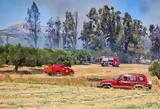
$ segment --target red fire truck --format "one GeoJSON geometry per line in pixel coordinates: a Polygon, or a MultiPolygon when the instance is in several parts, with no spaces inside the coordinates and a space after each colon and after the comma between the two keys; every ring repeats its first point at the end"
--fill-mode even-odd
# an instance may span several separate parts
{"type": "Polygon", "coordinates": [[[114,67],[119,67],[120,63],[120,61],[119,57],[113,57],[101,56],[99,60],[101,65],[101,66],[105,66],[112,65],[114,67]]]}

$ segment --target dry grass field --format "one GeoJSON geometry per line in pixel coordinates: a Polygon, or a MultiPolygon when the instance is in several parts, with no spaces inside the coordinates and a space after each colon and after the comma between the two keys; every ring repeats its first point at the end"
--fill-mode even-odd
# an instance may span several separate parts
{"type": "Polygon", "coordinates": [[[52,76],[52,77],[47,75],[43,73],[43,67],[22,67],[19,69],[19,73],[15,74],[13,70],[14,68],[14,66],[9,66],[5,65],[0,67],[0,81],[12,82],[25,83],[36,83],[58,85],[77,86],[97,86],[98,81],[95,81],[101,79],[106,79],[113,78],[113,77],[122,73],[143,73],[149,76],[150,79],[153,80],[154,83],[158,84],[158,80],[156,78],[152,77],[148,74],[148,69],[149,65],[133,64],[123,64],[119,67],[110,67],[112,66],[106,67],[102,67],[99,65],[93,64],[91,65],[75,65],[71,67],[75,70],[75,74],[73,77],[67,76],[58,77],[52,76]]]}
{"type": "Polygon", "coordinates": [[[50,77],[42,72],[43,67],[23,67],[19,69],[20,73],[24,74],[15,74],[13,71],[14,66],[7,66],[5,65],[0,67],[0,109],[20,109],[24,108],[25,109],[160,109],[160,97],[159,80],[155,77],[151,77],[148,73],[148,65],[126,64],[122,64],[119,68],[109,67],[102,67],[99,65],[76,65],[72,67],[76,72],[73,77],[68,76],[58,77],[53,77],[55,76],[50,77]],[[142,90],[128,90],[110,89],[108,90],[104,89],[96,88],[99,82],[98,79],[111,78],[116,75],[123,73],[129,73],[127,72],[143,73],[149,76],[149,77],[152,81],[154,85],[152,91],[142,90]]]}
{"type": "Polygon", "coordinates": [[[159,95],[155,92],[154,91],[136,90],[129,90],[109,89],[110,90],[90,87],[83,87],[63,86],[63,87],[55,85],[41,84],[36,84],[16,83],[0,83],[0,109],[160,109],[160,99],[159,95]]]}

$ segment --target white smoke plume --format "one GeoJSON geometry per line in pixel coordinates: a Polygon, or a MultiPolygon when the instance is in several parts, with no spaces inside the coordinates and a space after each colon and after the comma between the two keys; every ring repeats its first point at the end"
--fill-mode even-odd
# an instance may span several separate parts
{"type": "Polygon", "coordinates": [[[151,24],[159,24],[160,26],[160,0],[139,0],[141,1],[139,7],[141,11],[142,15],[144,19],[142,19],[146,25],[147,26],[149,26],[151,24]],[[148,1],[150,2],[145,2],[148,1]]]}

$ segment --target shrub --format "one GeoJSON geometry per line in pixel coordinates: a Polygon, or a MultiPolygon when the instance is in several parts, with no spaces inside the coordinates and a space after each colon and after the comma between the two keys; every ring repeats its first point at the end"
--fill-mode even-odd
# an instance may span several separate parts
{"type": "Polygon", "coordinates": [[[13,48],[13,45],[6,44],[5,46],[0,46],[0,64],[8,64],[9,62],[9,51],[12,46],[13,48]]]}
{"type": "Polygon", "coordinates": [[[90,61],[91,55],[89,51],[83,50],[72,50],[71,53],[71,55],[74,59],[75,64],[84,64],[86,62],[90,61]]]}
{"type": "Polygon", "coordinates": [[[33,67],[36,66],[36,57],[37,59],[36,55],[36,51],[37,53],[36,49],[27,47],[26,49],[25,47],[26,55],[26,59],[24,64],[25,66],[29,66],[33,67]]]}
{"type": "Polygon", "coordinates": [[[10,47],[8,56],[9,58],[9,63],[13,65],[15,65],[15,70],[17,73],[19,66],[22,66],[25,62],[26,57],[25,59],[26,56],[24,55],[26,55],[24,47],[22,47],[19,43],[18,45],[11,47],[10,47]]]}
{"type": "Polygon", "coordinates": [[[159,80],[160,78],[160,61],[157,61],[155,62],[149,67],[149,71],[152,76],[157,76],[159,80]]]}

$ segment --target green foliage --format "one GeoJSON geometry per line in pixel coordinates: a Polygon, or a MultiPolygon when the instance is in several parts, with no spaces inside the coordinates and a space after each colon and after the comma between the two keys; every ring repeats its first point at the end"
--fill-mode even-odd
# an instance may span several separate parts
{"type": "Polygon", "coordinates": [[[125,12],[124,16],[122,16],[120,11],[116,11],[112,6],[111,8],[106,5],[96,10],[95,8],[91,8],[88,13],[87,16],[88,20],[83,22],[83,29],[81,33],[81,35],[79,39],[82,40],[84,49],[95,51],[99,54],[98,52],[103,50],[105,51],[109,51],[107,54],[104,55],[106,55],[110,54],[109,52],[112,54],[118,54],[118,55],[122,60],[122,62],[132,63],[134,59],[135,58],[139,58],[144,54],[144,50],[142,41],[143,37],[147,35],[146,31],[148,30],[143,26],[141,21],[136,19],[133,19],[131,15],[129,13],[125,12]]]}
{"type": "Polygon", "coordinates": [[[11,46],[9,49],[8,58],[9,56],[8,60],[9,58],[9,64],[15,65],[15,71],[17,71],[19,66],[22,66],[25,62],[25,58],[26,60],[25,56],[26,58],[25,54],[26,56],[25,49],[19,44],[15,46],[11,46]]]}
{"type": "Polygon", "coordinates": [[[6,61],[5,57],[6,58],[5,56],[7,55],[5,55],[3,47],[0,47],[0,65],[5,64],[5,59],[6,61]]]}
{"type": "Polygon", "coordinates": [[[34,43],[34,47],[37,48],[37,41],[39,37],[38,34],[40,31],[41,30],[40,25],[40,18],[39,20],[40,16],[40,13],[37,5],[34,1],[30,9],[28,8],[26,20],[26,22],[28,26],[29,30],[31,34],[29,36],[28,40],[30,40],[34,43]]]}
{"type": "Polygon", "coordinates": [[[160,61],[157,61],[155,62],[149,67],[149,71],[152,76],[157,76],[159,80],[160,78],[160,61]]]}
{"type": "Polygon", "coordinates": [[[91,8],[88,14],[87,15],[87,16],[89,20],[88,22],[84,22],[83,25],[83,32],[82,30],[81,35],[79,39],[81,39],[83,42],[83,47],[86,49],[94,50],[98,51],[100,48],[100,50],[104,49],[105,45],[105,41],[103,37],[100,33],[101,33],[100,29],[101,27],[99,26],[101,26],[98,22],[98,13],[96,9],[95,8],[91,8]]]}
{"type": "Polygon", "coordinates": [[[77,23],[75,18],[74,20],[74,17],[72,13],[67,11],[65,14],[65,21],[63,23],[64,30],[63,35],[64,39],[63,40],[63,45],[65,49],[75,49],[76,47],[77,34],[76,30],[77,32],[76,28],[77,30],[77,23]]]}
{"type": "Polygon", "coordinates": [[[152,25],[151,24],[149,29],[150,33],[149,37],[151,40],[152,45],[151,49],[152,57],[153,60],[158,59],[160,59],[160,27],[157,25],[158,26],[152,25]]]}
{"type": "Polygon", "coordinates": [[[71,51],[72,57],[76,58],[75,59],[75,63],[78,64],[84,64],[86,62],[90,61],[91,55],[89,51],[83,50],[73,50],[71,51]]]}
{"type": "Polygon", "coordinates": [[[35,48],[25,48],[26,54],[26,59],[24,65],[27,66],[33,66],[31,67],[36,66],[36,62],[37,56],[35,55],[37,51],[35,48]]]}
{"type": "Polygon", "coordinates": [[[62,64],[66,66],[71,66],[72,62],[71,64],[71,57],[70,57],[66,55],[59,55],[57,58],[56,64],[57,63],[58,64],[62,64]]]}
{"type": "Polygon", "coordinates": [[[12,46],[13,45],[6,44],[8,45],[3,46],[5,47],[1,46],[0,47],[0,64],[8,64],[9,62],[9,54],[8,56],[9,52],[9,51],[12,46]]]}
{"type": "Polygon", "coordinates": [[[48,64],[52,63],[63,64],[66,66],[70,66],[77,63],[82,64],[90,59],[91,55],[88,51],[82,50],[73,50],[67,51],[60,49],[51,49],[43,48],[45,49],[39,48],[22,47],[19,43],[18,45],[10,45],[0,46],[0,64],[10,64],[15,66],[15,71],[17,71],[20,65],[21,66],[39,66],[48,64]]]}

